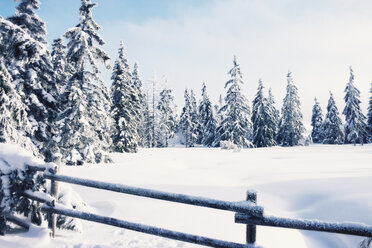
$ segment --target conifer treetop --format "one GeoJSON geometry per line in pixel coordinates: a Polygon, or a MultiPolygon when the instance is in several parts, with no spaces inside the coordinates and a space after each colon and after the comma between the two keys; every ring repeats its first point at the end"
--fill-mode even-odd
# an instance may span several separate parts
{"type": "Polygon", "coordinates": [[[35,12],[35,10],[39,10],[39,6],[40,4],[39,0],[15,0],[15,2],[20,2],[16,8],[16,12],[14,16],[9,17],[8,20],[24,29],[31,37],[44,44],[46,44],[45,37],[47,33],[45,24],[39,17],[35,12]]]}
{"type": "Polygon", "coordinates": [[[68,44],[68,52],[67,56],[70,60],[70,62],[74,63],[75,67],[84,69],[84,64],[86,60],[89,62],[93,69],[94,74],[100,73],[99,68],[98,70],[97,60],[104,64],[107,69],[110,69],[109,56],[101,49],[93,44],[96,43],[101,46],[105,44],[105,42],[97,32],[101,27],[93,20],[92,15],[92,8],[96,6],[96,3],[91,3],[91,0],[81,0],[80,15],[80,23],[65,32],[64,36],[70,40],[68,44]]]}

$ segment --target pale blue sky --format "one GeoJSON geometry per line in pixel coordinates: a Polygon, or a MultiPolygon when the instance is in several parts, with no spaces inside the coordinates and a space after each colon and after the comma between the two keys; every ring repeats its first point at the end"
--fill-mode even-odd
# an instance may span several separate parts
{"type": "MultiPolygon", "coordinates": [[[[138,60],[143,81],[147,82],[155,69],[159,78],[167,74],[170,86],[174,90],[179,110],[183,104],[183,92],[186,87],[193,88],[199,96],[202,81],[206,81],[212,100],[216,102],[220,93],[225,94],[224,83],[228,79],[227,72],[232,66],[233,54],[237,55],[240,62],[245,82],[244,91],[251,102],[256,92],[258,78],[262,78],[264,85],[272,88],[279,108],[284,97],[286,81],[285,75],[289,69],[293,72],[294,82],[298,86],[305,120],[309,122],[314,96],[318,97],[325,112],[330,89],[334,94],[341,113],[343,108],[343,91],[349,76],[348,66],[352,65],[356,75],[356,85],[362,92],[363,110],[366,114],[368,93],[372,79],[372,17],[369,12],[372,8],[372,0],[316,0],[312,1],[302,0],[170,0],[92,0],[100,5],[93,10],[93,16],[103,29],[99,32],[107,43],[104,48],[112,58],[111,64],[115,60],[120,39],[124,41],[131,64],[138,60]]],[[[43,3],[38,13],[47,25],[49,42],[60,35],[67,29],[77,24],[80,0],[39,0],[43,3]]],[[[6,17],[14,13],[14,0],[0,0],[0,15],[6,17]]],[[[102,78],[109,83],[110,71],[103,71],[102,78]]]]}

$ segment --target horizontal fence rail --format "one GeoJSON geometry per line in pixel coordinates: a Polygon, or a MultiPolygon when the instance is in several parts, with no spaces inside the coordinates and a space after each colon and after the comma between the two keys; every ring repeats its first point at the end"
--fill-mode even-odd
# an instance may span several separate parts
{"type": "Polygon", "coordinates": [[[257,206],[245,201],[237,202],[232,202],[212,199],[208,198],[171,193],[160,191],[129,186],[121,184],[117,184],[102,182],[97,181],[66,176],[47,173],[44,173],[44,178],[57,181],[90,187],[94,188],[107,190],[121,193],[145,197],[168,201],[198,206],[230,211],[239,212],[245,213],[250,215],[259,217],[263,215],[263,207],[257,206]]]}
{"type": "Polygon", "coordinates": [[[29,230],[30,226],[30,223],[13,215],[9,215],[5,217],[7,221],[8,221],[17,225],[25,229],[25,230],[29,230]]]}
{"type": "Polygon", "coordinates": [[[151,226],[140,224],[130,222],[113,218],[79,211],[47,206],[48,205],[43,205],[41,209],[45,212],[48,213],[58,214],[72,217],[86,220],[109,225],[118,227],[130,230],[149,234],[172,239],[175,240],[197,244],[206,246],[210,247],[223,248],[253,248],[256,246],[250,245],[242,244],[214,239],[206,237],[188,234],[151,226]]]}
{"type": "Polygon", "coordinates": [[[296,229],[326,232],[353,235],[367,237],[372,237],[372,226],[362,224],[354,223],[337,223],[327,222],[316,220],[294,219],[283,218],[271,216],[265,216],[258,218],[243,214],[237,213],[235,216],[235,222],[237,223],[258,225],[276,227],[296,229]]]}

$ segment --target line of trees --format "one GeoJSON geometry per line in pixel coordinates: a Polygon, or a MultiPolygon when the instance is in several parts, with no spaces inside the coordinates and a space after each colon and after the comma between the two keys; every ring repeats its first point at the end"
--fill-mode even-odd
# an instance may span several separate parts
{"type": "MultiPolygon", "coordinates": [[[[312,114],[311,124],[313,128],[311,135],[314,143],[333,144],[362,144],[372,142],[372,95],[370,98],[368,110],[368,120],[362,112],[360,105],[360,91],[354,86],[354,74],[352,69],[350,66],[350,77],[345,89],[345,107],[342,113],[345,117],[345,124],[343,125],[341,118],[332,93],[331,91],[327,107],[327,111],[324,121],[323,118],[322,110],[319,103],[315,97],[315,103],[313,107],[312,114]]],[[[370,92],[372,94],[372,86],[370,92]]]]}
{"type": "Polygon", "coordinates": [[[220,98],[219,104],[213,108],[206,91],[206,86],[203,82],[202,91],[202,99],[199,104],[199,108],[196,108],[196,101],[193,91],[185,90],[185,105],[182,111],[179,127],[182,131],[185,138],[184,143],[188,148],[198,144],[211,147],[221,146],[221,142],[228,142],[238,147],[268,147],[277,145],[286,146],[293,146],[298,145],[305,141],[303,120],[297,88],[294,84],[291,72],[287,73],[287,92],[283,102],[282,112],[281,116],[275,106],[275,101],[270,88],[267,97],[265,96],[263,83],[261,79],[258,82],[258,88],[257,93],[253,101],[251,110],[249,102],[242,92],[242,86],[244,83],[240,67],[236,57],[234,57],[233,64],[233,68],[228,72],[230,79],[226,82],[225,87],[227,89],[225,99],[220,98]]]}
{"type": "MultiPolygon", "coordinates": [[[[63,36],[54,40],[50,52],[46,40],[46,25],[36,13],[39,8],[39,0],[20,0],[14,15],[5,19],[0,16],[0,142],[16,143],[48,161],[53,161],[53,154],[60,152],[65,162],[71,165],[78,165],[87,162],[91,163],[110,162],[109,152],[136,152],[139,147],[167,147],[177,136],[186,147],[192,147],[197,144],[215,148],[223,142],[228,142],[239,147],[265,147],[277,145],[288,146],[298,145],[304,142],[304,128],[299,96],[290,71],[287,75],[287,89],[280,114],[275,107],[275,101],[270,89],[265,95],[263,81],[259,80],[257,93],[251,105],[242,92],[244,83],[242,73],[236,57],[234,57],[233,66],[228,73],[230,78],[225,84],[226,94],[224,99],[221,95],[217,105],[213,105],[207,93],[207,86],[203,82],[201,99],[199,102],[193,90],[185,90],[185,104],[178,119],[172,90],[165,86],[159,92],[155,90],[156,78],[152,80],[152,92],[146,91],[140,78],[138,64],[134,64],[132,71],[122,41],[112,70],[111,87],[107,87],[100,77],[99,64],[111,70],[109,62],[110,58],[102,48],[105,43],[98,32],[100,28],[92,16],[92,8],[97,5],[89,0],[81,0],[78,24],[65,32],[63,36]]],[[[312,123],[313,128],[311,136],[315,143],[335,144],[352,143],[351,144],[372,142],[372,98],[370,99],[368,117],[364,116],[360,108],[359,91],[354,85],[354,75],[350,69],[350,80],[345,90],[345,98],[346,106],[343,112],[346,122],[343,127],[332,93],[327,108],[327,114],[324,121],[320,105],[316,100],[313,110],[312,123]]]]}

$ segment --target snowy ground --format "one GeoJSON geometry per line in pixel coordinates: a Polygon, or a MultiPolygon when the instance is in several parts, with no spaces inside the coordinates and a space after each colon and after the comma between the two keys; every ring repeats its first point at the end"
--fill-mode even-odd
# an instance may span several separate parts
{"type": "MultiPolygon", "coordinates": [[[[308,147],[247,149],[237,153],[229,150],[202,148],[192,148],[144,149],[135,154],[112,154],[115,164],[89,165],[82,167],[61,167],[62,174],[104,181],[113,182],[162,190],[236,201],[244,200],[246,189],[256,189],[258,193],[258,204],[265,208],[265,213],[285,217],[316,218],[321,220],[362,222],[372,225],[372,145],[358,146],[336,146],[315,145],[308,147]]],[[[244,242],[244,225],[234,223],[233,213],[130,196],[77,186],[72,187],[95,209],[97,213],[135,222],[238,242],[244,242]]],[[[0,247],[74,247],[79,248],[138,247],[197,247],[185,243],[177,242],[94,223],[83,221],[83,234],[63,231],[59,231],[56,240],[50,241],[44,228],[32,228],[30,233],[0,237],[0,247]]],[[[275,247],[295,248],[356,247],[362,238],[351,236],[274,228],[258,227],[257,236],[259,244],[266,248],[275,247]]]]}

